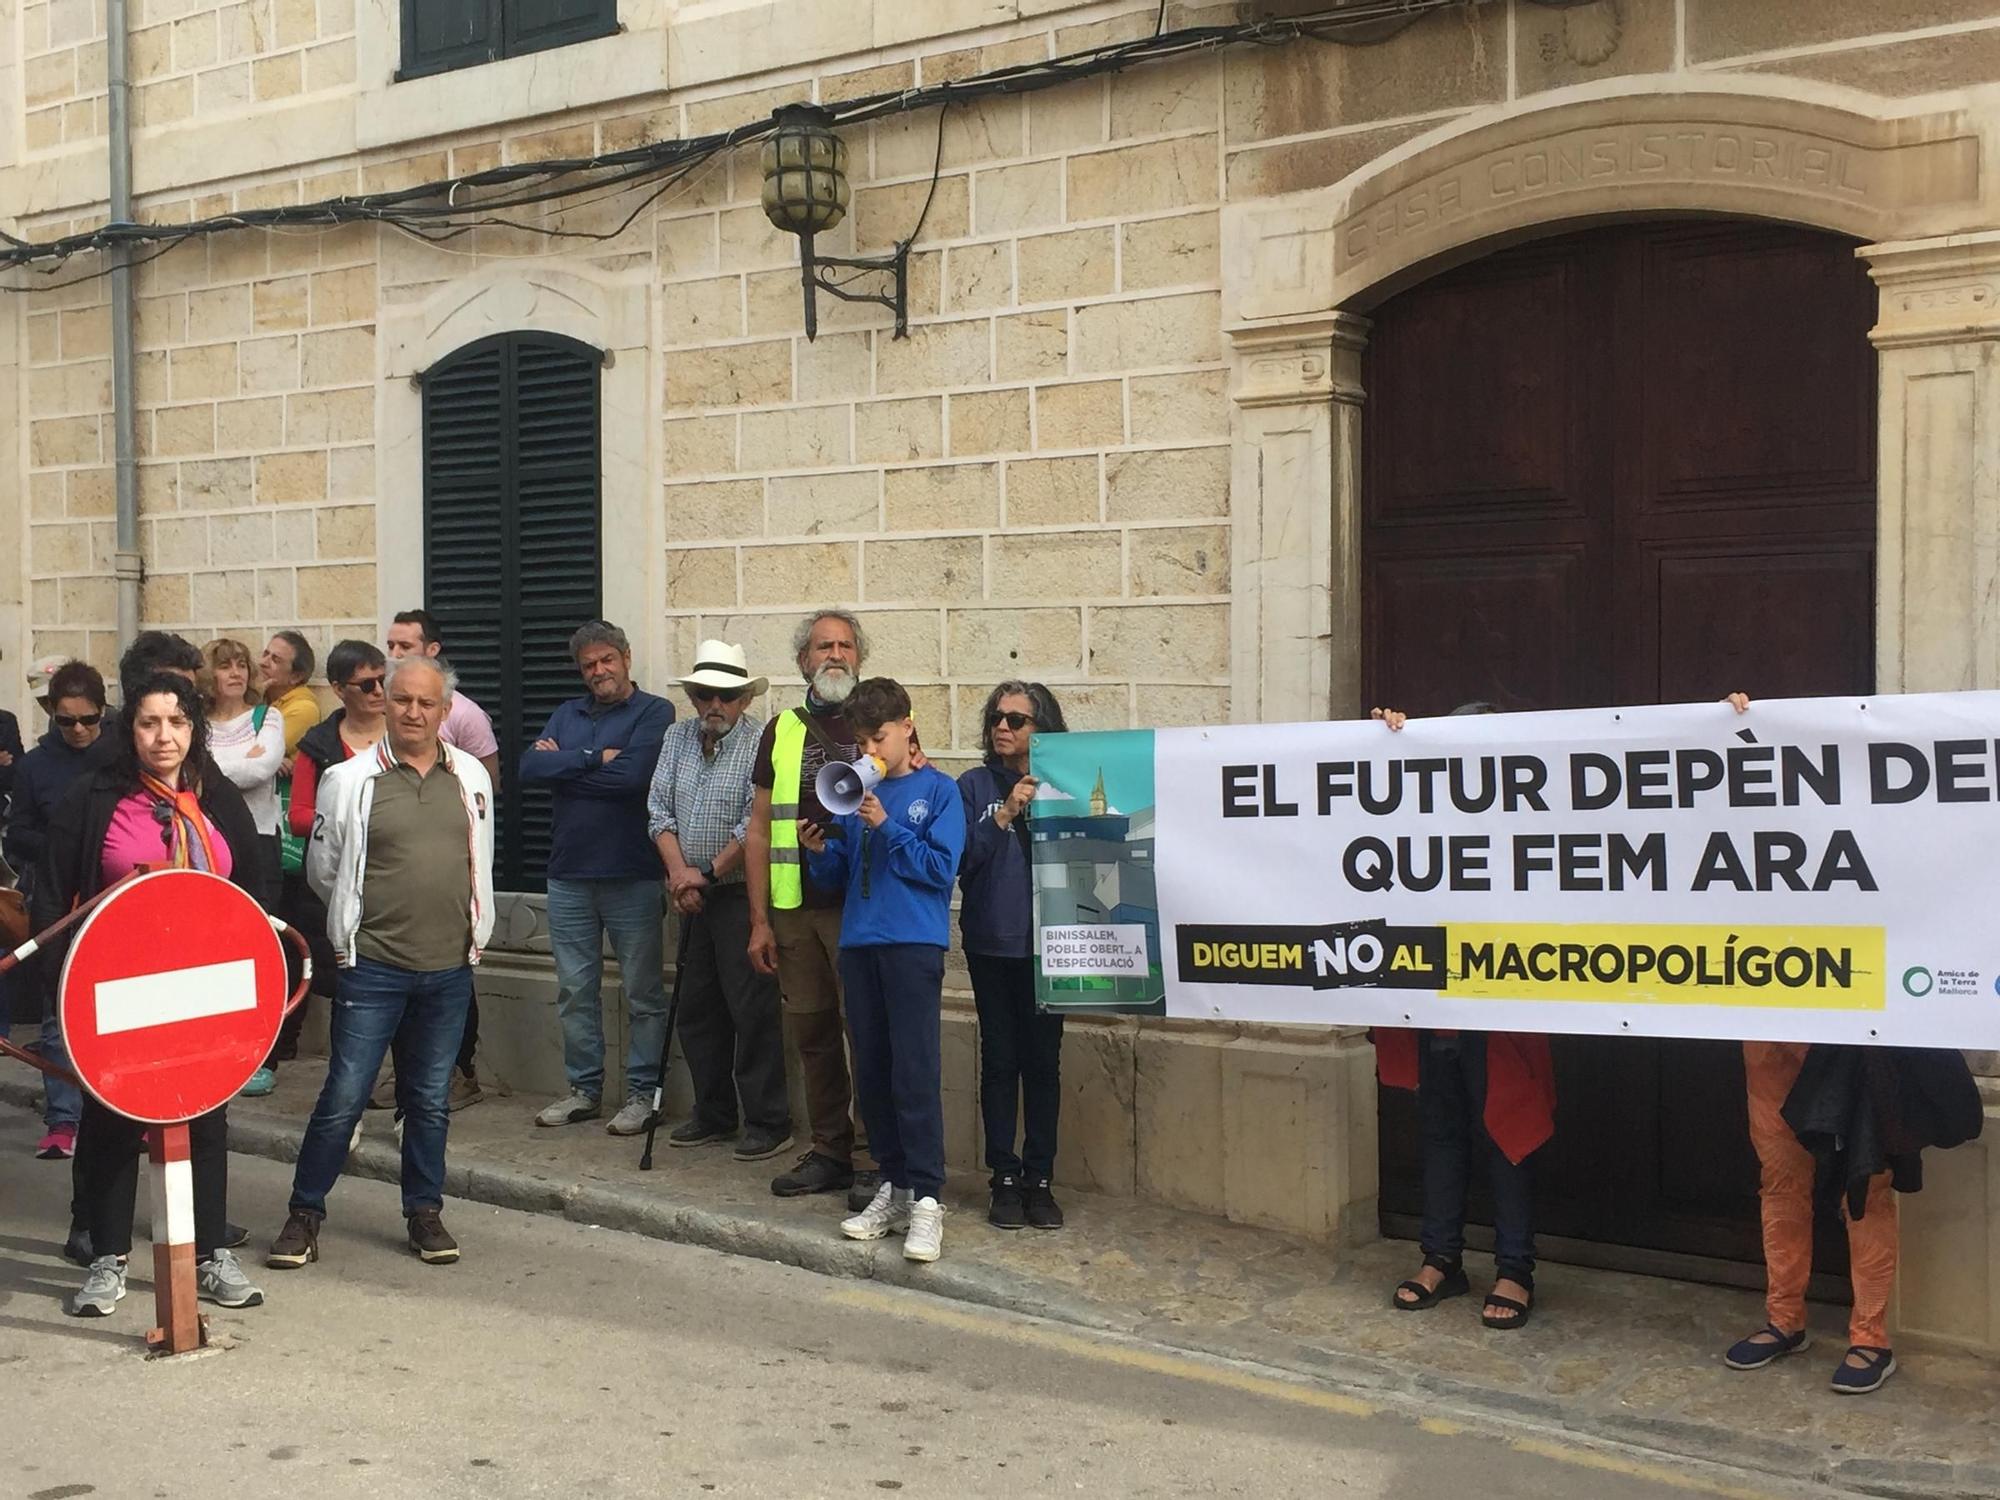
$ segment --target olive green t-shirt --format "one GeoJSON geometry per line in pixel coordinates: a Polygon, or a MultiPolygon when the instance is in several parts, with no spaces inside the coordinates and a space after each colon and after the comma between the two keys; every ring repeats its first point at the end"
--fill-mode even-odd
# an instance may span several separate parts
{"type": "Polygon", "coordinates": [[[355,944],[359,956],[408,970],[428,972],[465,966],[471,942],[471,880],[469,831],[459,783],[440,759],[426,776],[405,764],[394,765],[376,777],[369,821],[361,920],[355,944]]]}

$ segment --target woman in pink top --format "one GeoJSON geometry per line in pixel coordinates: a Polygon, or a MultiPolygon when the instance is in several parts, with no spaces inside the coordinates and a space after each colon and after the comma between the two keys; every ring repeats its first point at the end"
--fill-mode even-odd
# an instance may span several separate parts
{"type": "MultiPolygon", "coordinates": [[[[215,766],[208,752],[203,708],[193,685],[182,675],[160,672],[138,685],[108,737],[117,737],[113,759],[79,777],[52,817],[32,899],[37,931],[105,888],[135,871],[170,868],[202,869],[231,880],[270,909],[275,888],[264,860],[256,856],[258,830],[240,792],[215,766]]],[[[147,1128],[85,1096],[76,1145],[72,1239],[87,1231],[92,1258],[85,1283],[67,1307],[74,1316],[109,1316],[125,1293],[126,1261],[131,1245],[139,1162],[147,1128]]],[[[203,1298],[231,1308],[256,1305],[263,1299],[222,1241],[226,1233],[227,1151],[226,1109],[220,1108],[190,1122],[198,1288],[203,1298]]],[[[59,972],[68,943],[57,940],[38,957],[46,983],[59,972]]]]}

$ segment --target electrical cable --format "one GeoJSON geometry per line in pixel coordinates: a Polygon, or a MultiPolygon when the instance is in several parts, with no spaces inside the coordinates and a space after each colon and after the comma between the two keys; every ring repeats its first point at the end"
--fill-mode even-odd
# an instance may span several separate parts
{"type": "MultiPolygon", "coordinates": [[[[125,246],[165,246],[141,265],[188,239],[242,229],[324,229],[359,223],[384,224],[435,244],[487,226],[543,235],[554,245],[567,240],[606,241],[624,234],[660,198],[719,155],[772,134],[777,122],[767,117],[703,136],[653,142],[591,157],[513,164],[401,189],[232,213],[179,224],[125,222],[38,242],[0,231],[0,271],[18,267],[50,274],[79,254],[125,246]],[[644,185],[658,185],[613,231],[572,229],[548,222],[644,185]],[[501,216],[548,203],[568,205],[536,223],[501,216]]],[[[976,76],[858,98],[825,107],[837,129],[936,106],[940,110],[937,159],[922,213],[904,246],[916,240],[931,206],[941,171],[945,119],[951,106],[983,98],[1031,93],[1156,62],[1241,46],[1277,47],[1304,40],[1352,45],[1374,45],[1427,13],[1472,8],[1495,0],[1331,0],[1307,15],[1166,30],[1163,0],[1153,34],[1046,60],[1009,66],[976,76]]],[[[23,293],[57,289],[110,274],[111,268],[58,283],[0,284],[0,293],[23,293]]]]}

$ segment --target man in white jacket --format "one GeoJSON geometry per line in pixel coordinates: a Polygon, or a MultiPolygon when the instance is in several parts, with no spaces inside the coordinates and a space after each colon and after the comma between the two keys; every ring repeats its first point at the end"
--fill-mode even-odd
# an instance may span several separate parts
{"type": "Polygon", "coordinates": [[[320,1224],[381,1063],[392,1045],[403,1130],[401,1184],[411,1249],[429,1264],[453,1263],[460,1251],[441,1220],[449,1083],[472,993],[472,969],[492,929],[492,782],[478,759],[440,744],[439,728],[450,706],[456,677],[443,659],[413,654],[389,664],[387,728],[378,746],[331,769],[319,784],[316,822],[307,851],[306,878],[328,907],[328,935],[341,965],[327,1077],[301,1143],[287,1222],[267,1255],[268,1266],[293,1269],[317,1259],[320,1224]]]}

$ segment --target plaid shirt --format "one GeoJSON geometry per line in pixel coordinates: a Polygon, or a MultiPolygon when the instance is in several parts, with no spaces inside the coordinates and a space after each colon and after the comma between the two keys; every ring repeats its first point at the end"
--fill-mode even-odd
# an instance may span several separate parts
{"type": "MultiPolygon", "coordinates": [[[[661,832],[674,832],[689,863],[711,862],[732,839],[744,839],[754,792],[751,779],[763,722],[748,710],[718,742],[712,759],[702,753],[702,723],[695,717],[679,720],[667,731],[648,794],[649,834],[656,839],[661,832]]],[[[729,880],[741,881],[741,868],[729,880]]]]}

